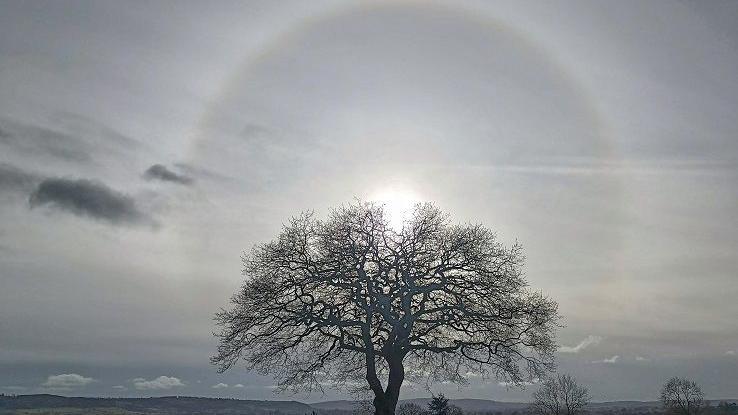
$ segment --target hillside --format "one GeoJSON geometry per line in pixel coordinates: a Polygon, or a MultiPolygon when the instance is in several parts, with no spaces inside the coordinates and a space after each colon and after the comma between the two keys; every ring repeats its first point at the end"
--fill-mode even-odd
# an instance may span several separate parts
{"type": "Polygon", "coordinates": [[[262,415],[278,413],[290,415],[309,414],[314,410],[311,406],[297,401],[268,401],[187,397],[123,398],[93,398],[67,397],[52,395],[21,395],[13,397],[0,397],[0,413],[22,410],[57,408],[95,409],[95,413],[102,412],[100,408],[124,410],[132,413],[155,414],[236,414],[262,415]]]}
{"type": "MultiPolygon", "coordinates": [[[[274,415],[278,414],[293,415],[310,414],[314,412],[333,415],[353,413],[361,407],[360,402],[345,400],[320,402],[309,404],[296,401],[269,401],[169,396],[165,397],[139,398],[97,398],[67,397],[44,394],[34,395],[0,396],[0,415],[12,414],[17,415],[41,415],[45,414],[64,415],[88,415],[92,414],[115,415],[190,415],[199,414],[222,415],[274,415]]],[[[489,413],[502,414],[523,413],[528,406],[526,402],[504,402],[481,399],[451,399],[450,403],[461,408],[465,413],[489,413]]],[[[617,401],[592,403],[588,407],[588,412],[604,414],[639,414],[660,412],[660,404],[654,401],[617,401]]],[[[403,403],[413,403],[426,407],[431,398],[417,398],[400,401],[403,403]]],[[[734,399],[726,399],[727,402],[738,402],[734,399]]],[[[711,405],[716,405],[718,401],[712,400],[711,405]]]]}

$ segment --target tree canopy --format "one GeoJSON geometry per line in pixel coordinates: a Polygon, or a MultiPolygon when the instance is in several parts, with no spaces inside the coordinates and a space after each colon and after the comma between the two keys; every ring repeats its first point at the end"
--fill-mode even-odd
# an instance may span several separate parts
{"type": "Polygon", "coordinates": [[[250,369],[273,375],[282,389],[310,391],[328,386],[370,389],[373,393],[376,413],[393,415],[404,379],[429,382],[446,381],[465,384],[469,375],[498,378],[507,382],[520,383],[536,378],[552,368],[555,345],[553,337],[558,322],[557,303],[528,288],[522,272],[523,258],[521,245],[504,246],[492,231],[481,225],[455,225],[433,204],[418,204],[400,229],[393,229],[383,205],[359,202],[333,210],[326,220],[317,219],[313,213],[303,213],[289,221],[274,241],[257,245],[243,257],[245,283],[231,299],[232,305],[215,316],[220,328],[218,353],[211,359],[223,372],[241,361],[250,369]]]}
{"type": "Polygon", "coordinates": [[[541,415],[573,415],[581,412],[588,403],[590,399],[587,388],[582,386],[577,383],[574,377],[568,374],[563,374],[546,379],[542,384],[538,390],[533,393],[533,402],[531,406],[532,412],[541,415]]]}
{"type": "Polygon", "coordinates": [[[699,412],[704,404],[704,395],[699,385],[695,382],[686,378],[672,377],[663,387],[661,393],[661,402],[667,412],[683,415],[693,415],[699,412]]]}

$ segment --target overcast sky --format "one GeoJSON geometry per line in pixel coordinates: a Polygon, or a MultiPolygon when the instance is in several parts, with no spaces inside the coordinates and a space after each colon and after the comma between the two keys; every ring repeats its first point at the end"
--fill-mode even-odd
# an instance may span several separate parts
{"type": "MultiPolygon", "coordinates": [[[[120,396],[193,395],[317,401],[345,397],[339,393],[307,396],[273,395],[272,380],[238,368],[220,376],[207,360],[215,351],[212,316],[241,284],[240,252],[277,234],[284,220],[306,208],[322,213],[355,197],[401,203],[431,199],[461,222],[480,222],[496,230],[503,241],[524,244],[530,285],[559,301],[565,327],[558,332],[560,371],[574,373],[596,400],[655,399],[664,380],[676,375],[693,377],[710,398],[738,397],[738,37],[738,3],[729,1],[401,2],[219,2],[7,1],[0,1],[0,392],[120,396]]],[[[531,392],[473,379],[469,388],[433,387],[450,396],[525,401],[531,392]]],[[[404,396],[428,396],[427,390],[407,388],[404,396]]]]}

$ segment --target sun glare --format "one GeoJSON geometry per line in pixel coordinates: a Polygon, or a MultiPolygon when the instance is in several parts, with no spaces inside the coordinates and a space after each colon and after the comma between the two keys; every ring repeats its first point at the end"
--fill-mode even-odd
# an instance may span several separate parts
{"type": "Polygon", "coordinates": [[[403,223],[412,213],[413,208],[416,204],[421,202],[421,198],[414,192],[406,189],[393,187],[383,189],[376,192],[370,197],[370,201],[383,204],[389,216],[390,226],[397,231],[401,230],[403,223]]]}

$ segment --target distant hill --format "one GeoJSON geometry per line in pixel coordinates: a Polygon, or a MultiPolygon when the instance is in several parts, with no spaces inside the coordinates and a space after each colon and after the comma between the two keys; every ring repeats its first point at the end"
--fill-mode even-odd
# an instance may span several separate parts
{"type": "MultiPolygon", "coordinates": [[[[0,396],[0,415],[13,414],[125,415],[192,415],[197,414],[220,415],[305,415],[314,412],[326,414],[347,414],[361,408],[360,402],[345,400],[321,402],[310,404],[294,401],[275,401],[185,397],[172,396],[168,397],[136,398],[85,398],[41,394],[37,395],[0,396]]],[[[528,403],[514,402],[504,402],[481,399],[451,399],[450,403],[459,407],[466,413],[495,413],[510,414],[516,411],[522,412],[528,407],[528,403]]],[[[659,412],[660,404],[654,401],[617,401],[593,403],[587,408],[593,413],[648,413],[659,412]]],[[[426,407],[431,398],[401,400],[401,404],[410,402],[426,407]]],[[[726,399],[727,402],[738,402],[734,399],[726,399]]],[[[714,399],[711,404],[716,405],[718,401],[714,399]]]]}
{"type": "MultiPolygon", "coordinates": [[[[0,413],[11,411],[44,408],[77,408],[82,409],[105,408],[115,408],[133,413],[152,414],[220,414],[226,415],[233,414],[264,415],[279,413],[290,415],[310,414],[314,409],[309,405],[295,401],[271,401],[184,397],[120,398],[93,398],[67,397],[43,394],[41,395],[21,395],[13,397],[6,396],[0,397],[0,413]]],[[[98,413],[98,411],[88,413],[98,413]]]]}

